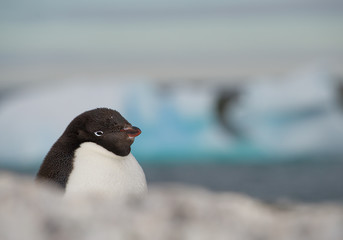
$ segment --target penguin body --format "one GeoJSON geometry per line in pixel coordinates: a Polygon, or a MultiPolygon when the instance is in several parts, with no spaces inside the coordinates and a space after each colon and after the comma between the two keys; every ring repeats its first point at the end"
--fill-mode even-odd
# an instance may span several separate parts
{"type": "Polygon", "coordinates": [[[65,191],[65,196],[77,194],[100,194],[106,196],[121,196],[131,194],[141,194],[147,191],[147,186],[144,172],[139,164],[131,153],[131,146],[135,139],[141,132],[139,128],[133,126],[116,111],[105,108],[100,108],[88,111],[76,117],[68,126],[63,134],[51,148],[44,160],[37,175],[37,181],[46,181],[55,183],[62,187],[65,191]]]}
{"type": "Polygon", "coordinates": [[[131,153],[128,155],[123,157],[116,155],[100,146],[91,142],[85,142],[76,150],[74,160],[74,168],[69,177],[66,187],[66,195],[92,192],[111,197],[123,196],[132,193],[140,194],[146,192],[147,187],[143,170],[131,153]]]}

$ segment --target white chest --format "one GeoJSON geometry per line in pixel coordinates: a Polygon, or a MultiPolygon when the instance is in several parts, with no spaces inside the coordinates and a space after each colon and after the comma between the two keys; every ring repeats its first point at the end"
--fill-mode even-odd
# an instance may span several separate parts
{"type": "Polygon", "coordinates": [[[147,190],[147,186],[144,172],[139,164],[131,153],[128,156],[122,157],[116,155],[95,143],[87,142],[84,143],[76,150],[74,160],[72,171],[67,182],[65,196],[68,196],[76,194],[98,194],[111,197],[123,196],[131,194],[144,194],[147,190]]]}

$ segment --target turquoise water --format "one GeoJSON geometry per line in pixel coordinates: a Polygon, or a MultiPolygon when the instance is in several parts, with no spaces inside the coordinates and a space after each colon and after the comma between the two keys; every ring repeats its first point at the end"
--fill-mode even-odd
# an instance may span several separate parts
{"type": "MultiPolygon", "coordinates": [[[[322,161],[316,162],[312,161],[302,162],[297,161],[280,164],[221,164],[207,163],[187,164],[178,162],[173,164],[141,164],[144,170],[149,184],[174,183],[187,184],[206,188],[215,191],[231,191],[249,195],[268,202],[289,201],[322,202],[343,202],[343,189],[342,185],[343,179],[343,159],[334,161],[322,161]]],[[[33,166],[25,168],[16,167],[2,166],[0,170],[12,171],[18,174],[24,174],[32,176],[37,173],[39,166],[33,166]]]]}

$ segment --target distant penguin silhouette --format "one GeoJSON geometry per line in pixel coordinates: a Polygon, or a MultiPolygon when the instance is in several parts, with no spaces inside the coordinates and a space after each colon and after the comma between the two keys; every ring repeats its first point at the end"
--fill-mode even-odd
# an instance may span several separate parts
{"type": "Polygon", "coordinates": [[[119,196],[131,194],[141,194],[147,191],[147,186],[144,172],[139,164],[131,153],[131,146],[135,139],[142,131],[138,128],[133,126],[115,110],[104,108],[100,108],[87,111],[76,117],[68,126],[62,135],[52,147],[45,158],[41,166],[37,175],[37,181],[47,181],[56,183],[65,190],[65,196],[77,194],[99,194],[107,196],[119,196]]]}
{"type": "Polygon", "coordinates": [[[242,132],[231,122],[229,118],[231,114],[232,109],[235,105],[239,99],[239,97],[240,93],[238,89],[224,89],[218,94],[218,98],[217,99],[215,108],[217,117],[221,126],[225,129],[226,129],[228,133],[237,138],[241,138],[242,136],[242,132]]]}

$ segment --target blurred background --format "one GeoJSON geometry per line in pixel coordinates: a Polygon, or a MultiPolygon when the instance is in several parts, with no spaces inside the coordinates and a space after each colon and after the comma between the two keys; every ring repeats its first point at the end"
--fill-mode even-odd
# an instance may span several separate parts
{"type": "Polygon", "coordinates": [[[203,186],[213,190],[242,192],[269,202],[287,199],[313,202],[320,201],[343,201],[343,2],[339,0],[264,0],[224,1],[220,0],[174,1],[154,0],[84,1],[2,0],[0,10],[0,169],[34,176],[47,152],[73,118],[84,111],[99,107],[109,107],[117,110],[134,125],[140,127],[143,132],[133,144],[133,153],[144,169],[149,182],[178,182],[203,186]]]}

